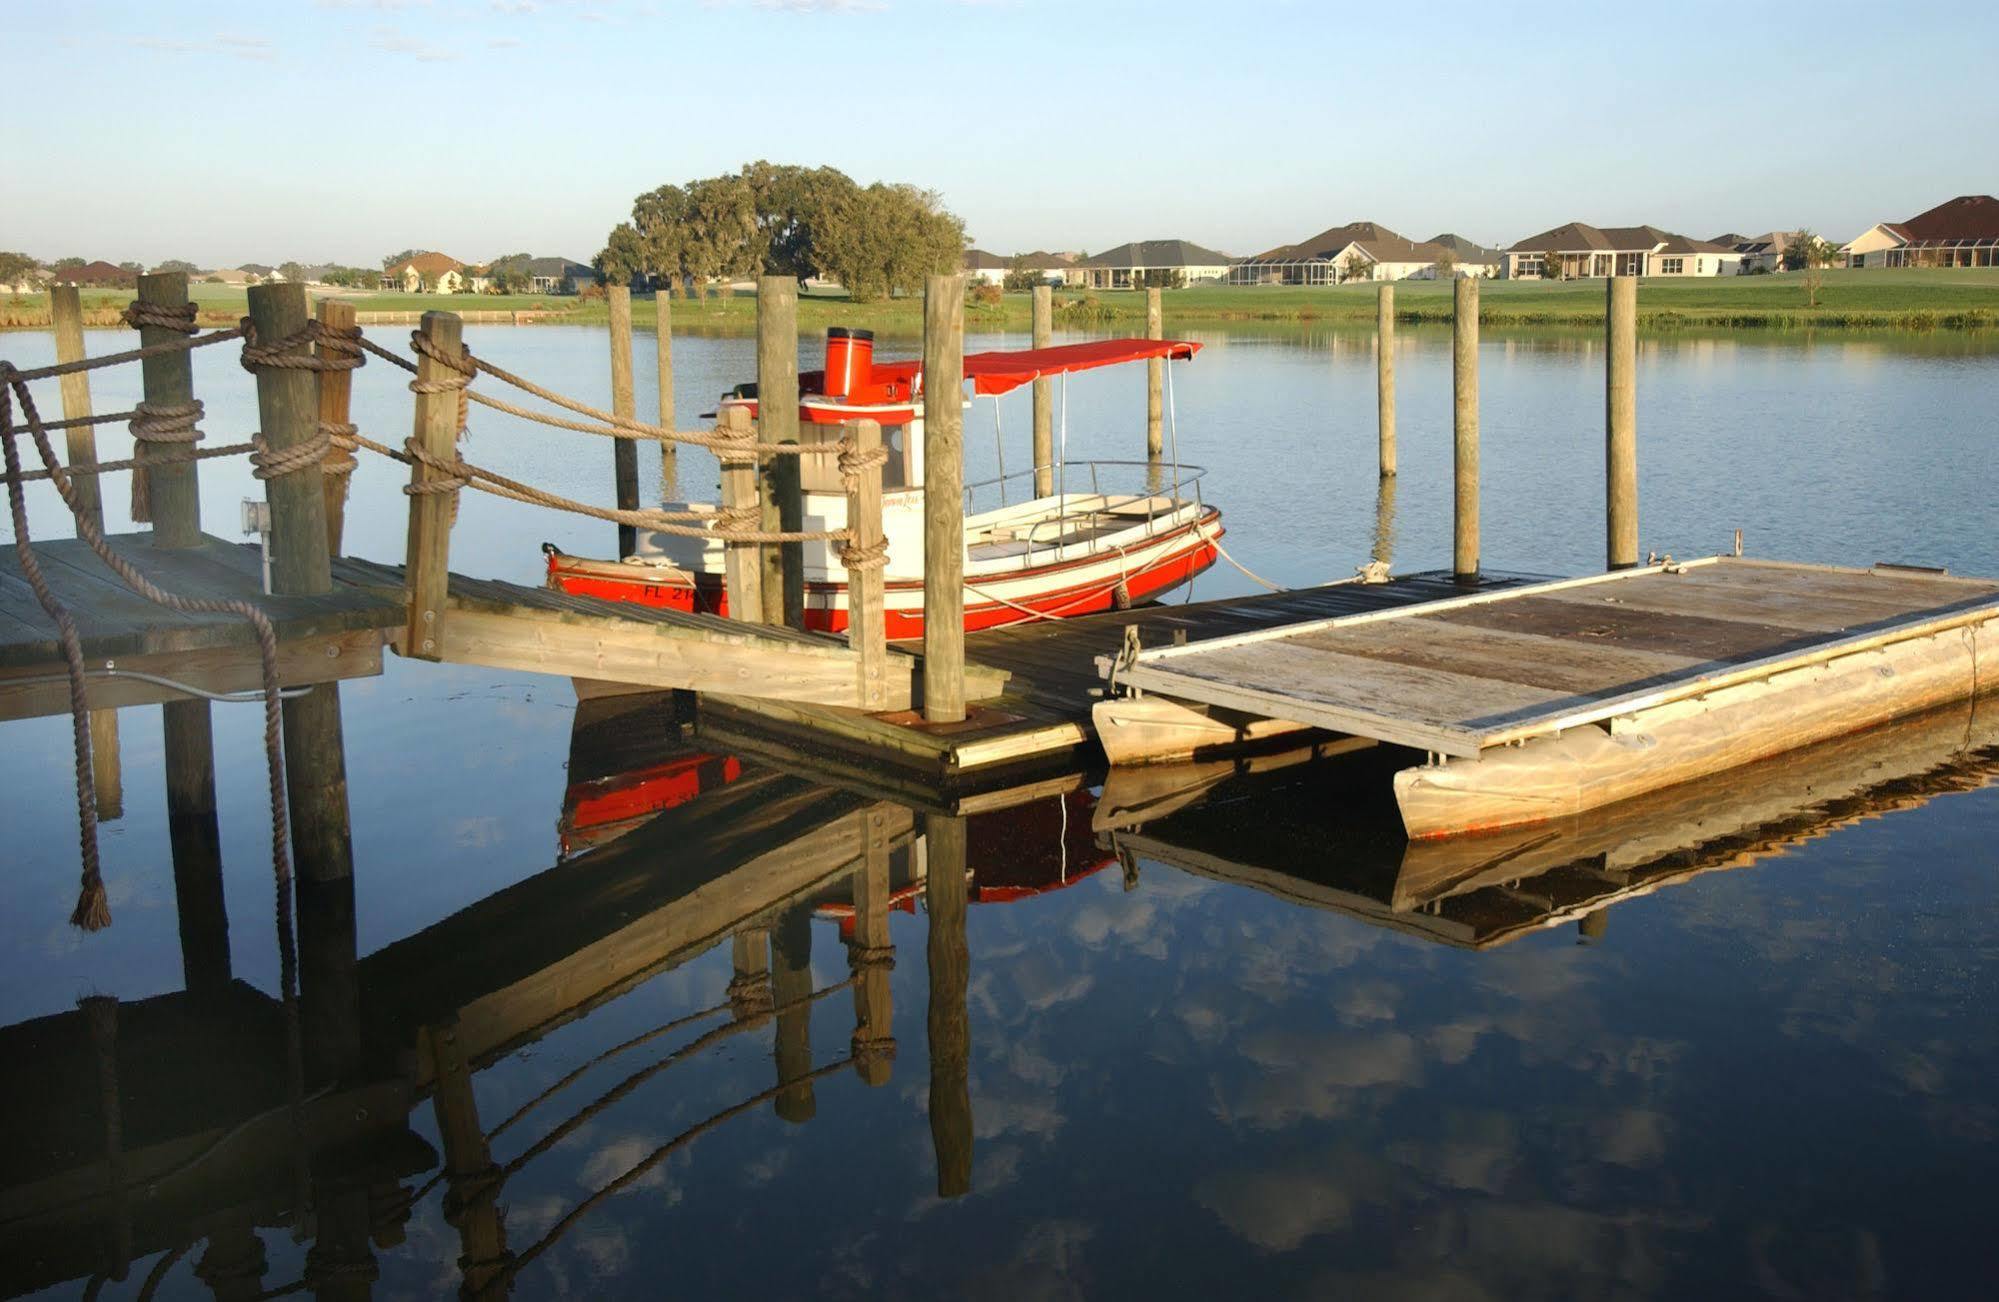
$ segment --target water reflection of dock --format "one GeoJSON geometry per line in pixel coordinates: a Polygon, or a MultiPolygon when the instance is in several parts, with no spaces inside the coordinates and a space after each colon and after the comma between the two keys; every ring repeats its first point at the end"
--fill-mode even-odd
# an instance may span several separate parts
{"type": "Polygon", "coordinates": [[[1774,758],[1722,777],[1689,784],[1549,824],[1450,841],[1406,841],[1358,810],[1348,836],[1332,840],[1319,820],[1258,818],[1257,812],[1336,798],[1320,788],[1330,775],[1305,751],[1179,768],[1180,792],[1169,774],[1113,774],[1097,816],[1100,844],[1217,880],[1252,887],[1292,903],[1335,911],[1443,943],[1480,950],[1506,944],[1533,930],[1571,921],[1599,930],[1608,907],[1711,872],[1749,866],[1848,824],[1988,784],[1999,774],[1999,713],[1968,702],[1774,758]]]}

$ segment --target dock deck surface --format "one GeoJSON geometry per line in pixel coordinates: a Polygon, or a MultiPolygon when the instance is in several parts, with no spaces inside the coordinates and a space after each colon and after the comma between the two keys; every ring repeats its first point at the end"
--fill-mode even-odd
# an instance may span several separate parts
{"type": "Polygon", "coordinates": [[[1999,583],[1897,569],[1852,570],[1722,557],[1472,595],[1402,610],[1330,618],[1147,651],[1120,681],[1172,697],[1468,758],[1494,747],[1661,705],[1867,649],[1999,617],[1999,583]]]}

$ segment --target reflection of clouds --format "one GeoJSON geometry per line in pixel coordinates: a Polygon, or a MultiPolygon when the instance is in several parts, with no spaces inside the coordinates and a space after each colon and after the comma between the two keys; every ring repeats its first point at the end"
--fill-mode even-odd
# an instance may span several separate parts
{"type": "Polygon", "coordinates": [[[1235,1235],[1265,1252],[1288,1252],[1317,1236],[1349,1228],[1357,1203],[1385,1195],[1390,1181],[1378,1163],[1348,1152],[1320,1153],[1289,1158],[1267,1169],[1230,1172],[1206,1177],[1195,1184],[1194,1201],[1214,1214],[1235,1235]]]}
{"type": "Polygon", "coordinates": [[[1067,929],[1071,937],[1087,948],[1099,947],[1112,937],[1136,941],[1151,931],[1158,915],[1154,903],[1141,892],[1130,896],[1102,896],[1088,900],[1072,912],[1067,929]]]}
{"type": "Polygon", "coordinates": [[[1347,1113],[1354,1093],[1373,1087],[1413,1085],[1420,1079],[1422,1068],[1414,1039],[1400,1032],[1366,1034],[1265,1030],[1243,1037],[1238,1046],[1241,1056],[1264,1070],[1236,1089],[1220,1111],[1222,1119],[1266,1129],[1280,1128],[1304,1119],[1326,1120],[1347,1113]]]}
{"type": "Polygon", "coordinates": [[[1096,1234],[1094,1225],[1075,1219],[1040,1220],[1022,1227],[1016,1248],[1009,1259],[960,1282],[954,1295],[968,1299],[1013,1302],[1026,1298],[1062,1300],[1088,1298],[1092,1293],[1085,1249],[1096,1234]]]}
{"type": "MultiPolygon", "coordinates": [[[[587,1189],[599,1189],[628,1172],[657,1149],[662,1141],[656,1137],[633,1134],[613,1139],[593,1152],[577,1174],[577,1183],[587,1189]]],[[[642,1190],[666,1189],[662,1204],[668,1206],[680,1203],[683,1193],[677,1185],[669,1185],[665,1161],[655,1165],[620,1190],[620,1196],[642,1190]]]]}
{"type": "Polygon", "coordinates": [[[1016,992],[1021,1000],[1029,1009],[1040,1012],[1059,1004],[1079,999],[1088,993],[1094,984],[1094,977],[1087,971],[1063,966],[1045,952],[1023,956],[1011,969],[1016,992]]]}

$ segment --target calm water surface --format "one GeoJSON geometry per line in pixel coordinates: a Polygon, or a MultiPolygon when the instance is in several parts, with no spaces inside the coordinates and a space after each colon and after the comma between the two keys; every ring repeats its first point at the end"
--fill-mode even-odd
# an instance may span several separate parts
{"type": "MultiPolygon", "coordinates": [[[[1344,760],[1125,783],[1085,774],[1018,791],[964,824],[706,748],[659,703],[580,711],[564,681],[390,660],[384,676],[342,686],[355,851],[356,1010],[365,1033],[347,1083],[415,1079],[418,1096],[319,1131],[310,1226],[289,1218],[291,1154],[282,1124],[231,1148],[232,1127],[283,1102],[259,717],[253,707],[214,710],[233,989],[185,995],[155,709],[122,712],[126,813],[103,831],[114,927],[87,939],[67,927],[76,867],[66,719],[10,724],[0,760],[12,862],[0,882],[0,1293],[72,1297],[130,1260],[106,1295],[206,1296],[249,1224],[260,1227],[264,1290],[310,1278],[328,1296],[427,1297],[457,1290],[464,1256],[519,1296],[830,1296],[1941,1297],[1988,1293],[1999,1152],[1999,969],[1992,730],[1968,711],[1462,858],[1399,842],[1378,771],[1344,760]],[[848,979],[856,861],[873,818],[894,895],[886,1001],[895,1057],[848,1069],[858,1008],[847,990],[789,1003],[848,979]],[[79,998],[119,998],[126,1152],[175,1167],[158,1198],[92,1202],[104,1129],[79,998]],[[963,831],[970,904],[922,888],[963,831]],[[434,1091],[446,1031],[473,1054],[471,1077],[434,1091]]],[[[1890,337],[1643,340],[1639,365],[1643,546],[1684,556],[1723,549],[1740,526],[1754,555],[1999,572],[1992,514],[1999,341],[1890,337]]],[[[1174,379],[1180,455],[1205,466],[1240,562],[1286,584],[1343,577],[1372,553],[1378,524],[1370,337],[1329,331],[1221,332],[1174,379]]],[[[1485,562],[1494,568],[1573,572],[1601,563],[1601,348],[1580,335],[1491,335],[1482,356],[1485,562]]],[[[1403,469],[1391,508],[1397,569],[1449,563],[1449,337],[1407,329],[1398,361],[1403,469]]],[[[452,540],[456,570],[532,581],[542,539],[601,554],[609,528],[470,496],[452,540]]],[[[608,448],[475,413],[470,455],[499,469],[608,504],[608,448]]],[[[609,391],[600,330],[468,328],[475,351],[588,398],[609,391]]],[[[1103,371],[1069,381],[1070,456],[1128,458],[1143,448],[1143,378],[1103,371]]],[[[681,425],[754,367],[749,339],[677,339],[681,425]]],[[[364,465],[349,514],[350,552],[401,559],[401,468],[364,465]]],[[[239,438],[254,418],[247,381],[225,348],[195,355],[213,438],[239,438]]],[[[409,427],[409,395],[377,364],[356,379],[362,427],[393,442],[409,427]]],[[[248,475],[204,465],[206,527],[230,536],[248,475]]],[[[713,460],[685,451],[662,493],[712,496],[713,460]]],[[[972,479],[996,468],[989,400],[967,417],[972,479]]],[[[1008,469],[1026,464],[1026,395],[1001,400],[1008,469]]],[[[7,334],[0,352],[24,366],[47,358],[44,337],[7,334]]],[[[137,376],[100,378],[98,409],[129,406],[137,376]]],[[[1250,592],[1248,579],[1218,569],[1195,596],[1250,592]]],[[[39,537],[65,531],[44,498],[30,517],[39,537]]]]}

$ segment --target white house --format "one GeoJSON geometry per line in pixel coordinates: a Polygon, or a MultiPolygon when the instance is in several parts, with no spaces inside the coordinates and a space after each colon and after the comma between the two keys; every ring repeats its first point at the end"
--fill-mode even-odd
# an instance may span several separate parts
{"type": "Polygon", "coordinates": [[[1990,195],[1968,195],[1955,198],[1905,221],[1879,223],[1841,248],[1847,267],[1999,267],[1999,200],[1990,195]]]}
{"type": "Polygon", "coordinates": [[[432,292],[444,294],[457,293],[466,285],[466,265],[445,254],[425,251],[400,261],[385,269],[380,279],[382,290],[409,293],[432,292]]]}
{"type": "Polygon", "coordinates": [[[985,284],[1002,285],[1009,270],[1008,261],[984,250],[973,248],[965,251],[962,257],[962,265],[968,284],[985,284]]]}
{"type": "Polygon", "coordinates": [[[1710,242],[1739,254],[1738,273],[1751,274],[1760,271],[1776,272],[1783,269],[1783,258],[1790,244],[1801,233],[1797,231],[1772,231],[1758,236],[1745,236],[1734,234],[1719,236],[1710,242]]]}
{"type": "Polygon", "coordinates": [[[1231,260],[1226,255],[1180,239],[1135,241],[1081,260],[1067,267],[1064,282],[1096,289],[1137,288],[1155,274],[1171,277],[1176,274],[1187,284],[1218,281],[1227,276],[1231,260]]]}
{"type": "Polygon", "coordinates": [[[1350,280],[1392,280],[1434,275],[1437,262],[1448,255],[1444,247],[1434,243],[1417,243],[1373,222],[1362,221],[1331,228],[1298,243],[1279,247],[1231,265],[1227,278],[1233,284],[1332,284],[1350,280]]]}
{"type": "Polygon", "coordinates": [[[1518,242],[1505,251],[1502,275],[1508,278],[1579,278],[1618,275],[1659,276],[1707,276],[1731,274],[1737,270],[1743,256],[1728,247],[1667,232],[1649,225],[1621,228],[1599,228],[1583,223],[1570,223],[1518,242]]]}

